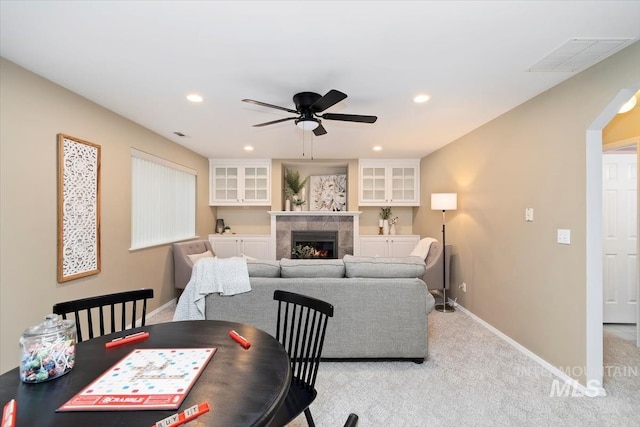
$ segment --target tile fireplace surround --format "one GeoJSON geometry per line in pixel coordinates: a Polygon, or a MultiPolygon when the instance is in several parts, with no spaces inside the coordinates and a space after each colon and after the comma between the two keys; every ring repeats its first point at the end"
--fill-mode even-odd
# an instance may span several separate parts
{"type": "Polygon", "coordinates": [[[351,254],[358,253],[357,245],[359,241],[358,236],[360,211],[333,212],[329,211],[270,211],[271,219],[271,248],[276,260],[283,258],[291,258],[291,230],[309,231],[313,230],[332,231],[338,231],[338,258],[343,258],[345,254],[351,254]]]}

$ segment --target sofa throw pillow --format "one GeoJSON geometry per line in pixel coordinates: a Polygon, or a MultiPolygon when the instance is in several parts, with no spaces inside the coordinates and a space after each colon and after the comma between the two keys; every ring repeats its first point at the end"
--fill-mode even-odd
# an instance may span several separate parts
{"type": "Polygon", "coordinates": [[[189,254],[187,255],[193,264],[194,264],[199,260],[203,258],[214,257],[211,251],[207,250],[206,252],[195,254],[189,254]]]}
{"type": "Polygon", "coordinates": [[[286,278],[341,278],[345,277],[345,268],[343,260],[339,259],[290,259],[284,258],[280,260],[281,273],[281,277],[286,278]]]}
{"type": "Polygon", "coordinates": [[[250,259],[246,259],[247,264],[249,277],[280,278],[280,265],[279,261],[264,260],[250,259]]]}
{"type": "Polygon", "coordinates": [[[351,278],[422,278],[426,270],[424,260],[417,256],[397,257],[366,257],[349,255],[345,255],[344,260],[346,273],[346,277],[351,278]]]}

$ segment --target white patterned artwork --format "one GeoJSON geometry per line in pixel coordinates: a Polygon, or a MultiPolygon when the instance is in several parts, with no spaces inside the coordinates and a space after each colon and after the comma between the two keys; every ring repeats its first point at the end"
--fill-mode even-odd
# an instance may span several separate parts
{"type": "Polygon", "coordinates": [[[98,273],[100,272],[100,146],[65,135],[59,133],[58,138],[58,282],[63,282],[98,273]]]}
{"type": "Polygon", "coordinates": [[[336,175],[310,176],[310,210],[327,211],[347,211],[347,183],[346,174],[338,174],[336,175]]]}

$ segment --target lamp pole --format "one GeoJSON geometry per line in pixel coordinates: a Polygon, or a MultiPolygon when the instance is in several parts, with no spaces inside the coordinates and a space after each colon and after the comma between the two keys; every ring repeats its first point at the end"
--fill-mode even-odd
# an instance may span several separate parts
{"type": "Polygon", "coordinates": [[[443,247],[442,251],[443,277],[443,304],[438,304],[434,307],[438,311],[447,313],[456,311],[454,307],[447,303],[446,290],[446,248],[445,227],[446,219],[445,215],[446,211],[442,209],[442,225],[443,247]]]}
{"type": "Polygon", "coordinates": [[[437,304],[434,308],[438,311],[447,313],[455,311],[454,307],[447,303],[447,298],[446,294],[447,286],[446,276],[447,278],[446,235],[446,210],[457,210],[457,193],[433,193],[431,196],[431,210],[442,210],[442,270],[443,298],[442,304],[437,304]]]}

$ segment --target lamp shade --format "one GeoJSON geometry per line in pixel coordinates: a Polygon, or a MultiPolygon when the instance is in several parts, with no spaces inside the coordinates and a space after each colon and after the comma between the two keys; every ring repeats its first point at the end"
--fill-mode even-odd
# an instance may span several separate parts
{"type": "Polygon", "coordinates": [[[457,209],[457,193],[431,193],[431,209],[444,211],[457,209]]]}

